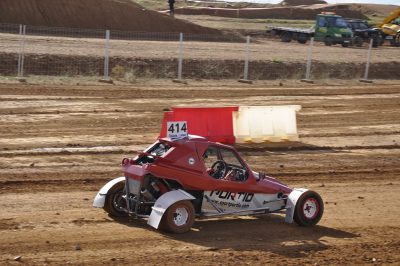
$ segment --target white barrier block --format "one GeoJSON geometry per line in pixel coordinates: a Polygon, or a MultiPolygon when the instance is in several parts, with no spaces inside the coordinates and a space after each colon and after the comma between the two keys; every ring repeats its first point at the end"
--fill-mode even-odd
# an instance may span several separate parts
{"type": "Polygon", "coordinates": [[[233,113],[233,119],[234,133],[237,143],[254,142],[267,142],[296,141],[299,139],[297,131],[296,112],[302,109],[300,105],[289,105],[287,106],[240,106],[238,111],[233,113]]]}

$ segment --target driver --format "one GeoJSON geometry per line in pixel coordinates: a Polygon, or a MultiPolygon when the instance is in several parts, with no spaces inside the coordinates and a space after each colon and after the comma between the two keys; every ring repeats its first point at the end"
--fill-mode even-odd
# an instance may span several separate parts
{"type": "Polygon", "coordinates": [[[222,180],[237,181],[241,181],[240,177],[238,177],[238,174],[236,170],[229,166],[228,165],[225,161],[218,156],[218,152],[216,148],[214,147],[209,147],[202,156],[206,167],[207,169],[207,173],[212,177],[216,179],[222,180]]]}

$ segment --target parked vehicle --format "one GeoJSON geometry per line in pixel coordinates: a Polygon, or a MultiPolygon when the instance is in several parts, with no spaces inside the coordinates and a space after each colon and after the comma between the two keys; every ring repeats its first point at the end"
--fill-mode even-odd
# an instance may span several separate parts
{"type": "Polygon", "coordinates": [[[353,32],[348,26],[345,20],[340,16],[330,12],[325,12],[317,15],[315,24],[312,28],[308,29],[295,28],[279,27],[273,27],[271,30],[272,34],[280,37],[283,42],[289,42],[293,40],[297,41],[300,43],[305,43],[314,36],[315,41],[321,41],[325,43],[325,45],[329,46],[337,44],[341,44],[343,47],[347,47],[351,45],[353,36],[353,32]]]}
{"type": "Polygon", "coordinates": [[[190,230],[196,218],[203,218],[231,215],[258,215],[270,213],[285,213],[285,221],[290,223],[294,221],[301,226],[312,226],[318,223],[323,215],[324,207],[323,202],[318,193],[307,189],[299,188],[293,189],[274,178],[266,175],[265,173],[252,171],[245,161],[233,147],[209,141],[202,137],[190,136],[180,139],[160,138],[151,146],[134,158],[123,158],[122,163],[122,169],[124,176],[112,180],[102,187],[95,198],[93,206],[103,208],[110,216],[130,216],[136,218],[146,218],[150,226],[176,233],[182,233],[190,230]]]}
{"type": "Polygon", "coordinates": [[[383,38],[389,40],[391,45],[394,46],[400,46],[400,8],[397,8],[397,9],[390,13],[388,17],[383,20],[384,21],[377,26],[381,29],[383,36],[383,38]]]}
{"type": "Polygon", "coordinates": [[[354,19],[346,18],[345,20],[351,30],[352,30],[353,34],[353,44],[358,47],[362,47],[364,42],[369,43],[370,39],[374,40],[373,41],[373,47],[377,47],[382,44],[382,37],[380,29],[374,28],[368,25],[368,23],[364,20],[358,19],[354,19]]]}

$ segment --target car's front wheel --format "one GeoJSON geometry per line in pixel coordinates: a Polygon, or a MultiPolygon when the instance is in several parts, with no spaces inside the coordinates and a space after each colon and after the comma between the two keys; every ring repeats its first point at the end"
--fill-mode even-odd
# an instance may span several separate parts
{"type": "Polygon", "coordinates": [[[324,208],[323,202],[319,194],[313,191],[307,191],[299,198],[296,204],[294,215],[294,219],[297,224],[301,226],[313,226],[319,222],[323,214],[324,208]]]}
{"type": "Polygon", "coordinates": [[[169,207],[166,211],[163,217],[161,228],[167,231],[174,233],[184,233],[190,230],[190,229],[194,223],[195,215],[193,204],[189,201],[179,201],[169,207]]]}
{"type": "Polygon", "coordinates": [[[328,46],[332,46],[333,45],[333,41],[332,37],[328,36],[326,36],[324,40],[325,45],[328,46]]]}
{"type": "Polygon", "coordinates": [[[126,209],[126,201],[125,196],[126,194],[125,189],[125,185],[124,181],[119,183],[115,184],[108,192],[105,200],[104,209],[110,216],[114,216],[119,217],[128,215],[126,209]]]}

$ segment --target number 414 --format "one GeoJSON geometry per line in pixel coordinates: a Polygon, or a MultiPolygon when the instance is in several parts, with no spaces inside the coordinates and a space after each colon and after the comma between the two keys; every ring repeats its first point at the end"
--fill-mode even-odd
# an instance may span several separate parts
{"type": "Polygon", "coordinates": [[[175,133],[185,132],[185,134],[187,130],[187,126],[186,123],[183,123],[182,125],[179,123],[174,123],[170,125],[168,129],[168,132],[174,133],[177,132],[175,133]]]}

